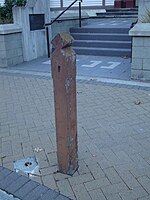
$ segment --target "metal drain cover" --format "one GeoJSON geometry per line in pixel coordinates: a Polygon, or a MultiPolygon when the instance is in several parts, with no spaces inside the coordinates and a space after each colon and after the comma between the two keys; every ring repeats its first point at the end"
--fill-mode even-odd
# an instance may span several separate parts
{"type": "Polygon", "coordinates": [[[20,171],[26,173],[24,174],[28,174],[30,176],[39,175],[39,167],[35,157],[29,157],[27,158],[26,158],[14,161],[14,168],[17,173],[20,171]]]}

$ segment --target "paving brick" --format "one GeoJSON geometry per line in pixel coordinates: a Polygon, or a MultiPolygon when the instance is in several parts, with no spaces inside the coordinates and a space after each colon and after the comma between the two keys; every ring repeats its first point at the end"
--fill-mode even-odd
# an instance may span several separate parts
{"type": "Polygon", "coordinates": [[[58,169],[57,166],[52,166],[54,167],[51,167],[40,169],[40,172],[42,176],[48,175],[56,173],[58,169]]]}
{"type": "Polygon", "coordinates": [[[71,200],[71,199],[66,197],[62,195],[59,195],[58,198],[57,196],[55,200],[71,200]]]}
{"type": "Polygon", "coordinates": [[[126,185],[121,182],[122,183],[119,183],[107,186],[103,187],[101,187],[102,190],[105,196],[108,197],[106,196],[110,197],[110,195],[113,195],[121,192],[122,191],[123,191],[127,192],[129,190],[126,185]]]}
{"type": "Polygon", "coordinates": [[[94,180],[93,176],[89,173],[87,174],[80,175],[78,176],[72,177],[68,179],[72,187],[75,187],[73,186],[77,185],[88,182],[94,180]]]}
{"type": "Polygon", "coordinates": [[[85,159],[85,162],[88,168],[94,177],[95,179],[99,179],[103,177],[105,177],[104,171],[103,171],[98,163],[97,157],[94,159],[85,159]]]}
{"type": "Polygon", "coordinates": [[[140,200],[150,200],[150,196],[146,196],[148,197],[144,197],[137,199],[140,200]]]}
{"type": "Polygon", "coordinates": [[[73,190],[77,199],[80,200],[91,200],[91,198],[89,194],[85,188],[83,184],[77,184],[79,185],[74,185],[73,188],[73,190]]]}
{"type": "MultiPolygon", "coordinates": [[[[53,176],[56,181],[60,181],[71,177],[70,175],[64,174],[57,172],[58,173],[54,173],[53,176]]],[[[72,175],[75,176],[75,175],[76,174],[72,175]]]]}
{"type": "Polygon", "coordinates": [[[79,164],[78,172],[81,176],[81,174],[86,174],[90,172],[90,169],[89,171],[88,167],[82,159],[81,161],[79,161],[78,165],[79,164]]]}
{"type": "Polygon", "coordinates": [[[150,194],[150,178],[146,176],[141,176],[143,177],[139,177],[138,180],[139,182],[146,191],[150,194]]]}
{"type": "Polygon", "coordinates": [[[98,189],[90,191],[90,195],[92,199],[93,200],[106,200],[106,198],[105,197],[100,189],[98,189]]]}
{"type": "Polygon", "coordinates": [[[139,183],[133,175],[127,170],[119,170],[118,172],[120,176],[127,186],[131,189],[135,188],[136,187],[140,186],[139,183]]]}
{"type": "Polygon", "coordinates": [[[28,199],[36,200],[43,196],[48,190],[48,188],[40,185],[41,186],[38,186],[26,195],[23,199],[24,200],[30,200],[28,199]]]}
{"type": "Polygon", "coordinates": [[[28,182],[19,189],[14,193],[15,196],[22,199],[29,193],[37,187],[39,186],[39,184],[35,182],[30,181],[28,182]]]}
{"type": "Polygon", "coordinates": [[[147,196],[149,194],[141,187],[136,187],[138,188],[134,188],[133,190],[128,191],[120,192],[120,197],[121,195],[122,199],[127,200],[138,199],[138,198],[147,196]]]}
{"type": "Polygon", "coordinates": [[[52,152],[52,153],[47,154],[48,159],[50,164],[50,166],[56,166],[57,164],[57,156],[56,152],[52,152]]]}
{"type": "Polygon", "coordinates": [[[122,200],[122,199],[119,194],[112,194],[109,196],[107,196],[107,199],[110,200],[122,200]]]}
{"type": "Polygon", "coordinates": [[[66,196],[72,198],[70,199],[75,199],[75,197],[72,189],[68,181],[69,180],[60,180],[62,181],[58,181],[57,184],[57,185],[59,189],[60,193],[66,196]]]}
{"type": "Polygon", "coordinates": [[[13,183],[10,184],[6,189],[8,192],[13,194],[14,193],[18,190],[24,185],[28,182],[31,181],[26,177],[24,176],[20,176],[15,182],[15,184],[13,183]]]}
{"type": "Polygon", "coordinates": [[[42,177],[43,183],[44,185],[54,190],[58,190],[56,183],[54,179],[53,175],[47,175],[42,177]]]}
{"type": "Polygon", "coordinates": [[[6,189],[12,182],[15,183],[15,181],[21,176],[17,174],[18,173],[13,172],[11,173],[4,178],[6,179],[2,179],[0,182],[0,188],[2,189],[6,189]]]}
{"type": "Polygon", "coordinates": [[[106,186],[110,185],[110,183],[108,179],[106,178],[102,178],[100,179],[94,180],[83,184],[85,185],[85,186],[88,191],[100,188],[104,186],[106,186]]]}
{"type": "Polygon", "coordinates": [[[2,180],[10,174],[13,172],[5,168],[4,169],[0,171],[0,182],[2,180]]]}
{"type": "Polygon", "coordinates": [[[52,199],[56,199],[59,195],[59,193],[53,190],[49,189],[48,191],[39,198],[39,200],[45,200],[52,199]]]}
{"type": "Polygon", "coordinates": [[[104,169],[104,172],[111,183],[113,184],[117,183],[122,182],[122,180],[116,171],[113,167],[109,167],[111,168],[104,169]]]}

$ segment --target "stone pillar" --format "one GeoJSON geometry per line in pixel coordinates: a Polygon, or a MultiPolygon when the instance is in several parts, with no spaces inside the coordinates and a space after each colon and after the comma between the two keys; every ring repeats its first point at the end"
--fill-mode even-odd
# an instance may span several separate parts
{"type": "Polygon", "coordinates": [[[147,23],[149,22],[150,24],[150,0],[140,0],[139,3],[139,7],[138,18],[138,22],[147,23]],[[149,17],[148,15],[149,12],[149,17]]]}
{"type": "Polygon", "coordinates": [[[76,98],[76,57],[75,53],[72,49],[71,46],[73,39],[69,34],[63,33],[59,33],[52,41],[52,43],[55,48],[54,52],[52,54],[51,64],[52,68],[52,73],[54,89],[55,114],[56,129],[57,149],[57,153],[59,172],[71,175],[76,171],[78,167],[77,144],[77,121],[76,98]]]}
{"type": "Polygon", "coordinates": [[[131,75],[133,79],[146,80],[150,81],[150,37],[150,16],[147,15],[148,9],[150,12],[150,1],[148,0],[140,0],[139,3],[138,23],[131,29],[129,33],[132,38],[132,56],[131,71],[131,75]]]}
{"type": "Polygon", "coordinates": [[[46,56],[47,54],[47,49],[46,36],[45,32],[44,23],[50,22],[50,0],[43,0],[45,1],[37,0],[28,0],[26,6],[24,7],[13,7],[13,15],[14,23],[22,28],[22,35],[23,51],[23,55],[24,61],[27,61],[35,59],[42,56],[46,56]],[[45,22],[44,21],[43,26],[39,28],[38,25],[40,21],[40,15],[42,19],[42,14],[44,17],[45,22]],[[31,27],[31,21],[32,23],[33,21],[32,26],[33,24],[34,28],[31,27]],[[35,26],[38,27],[36,30],[35,26]]]}

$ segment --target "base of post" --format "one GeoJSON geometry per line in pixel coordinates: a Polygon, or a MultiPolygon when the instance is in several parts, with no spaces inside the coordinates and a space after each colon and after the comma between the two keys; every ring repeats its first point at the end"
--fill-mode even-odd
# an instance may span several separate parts
{"type": "Polygon", "coordinates": [[[62,169],[59,169],[58,172],[63,174],[67,174],[68,175],[73,176],[76,171],[78,171],[79,166],[78,163],[75,169],[68,169],[67,171],[62,169]]]}

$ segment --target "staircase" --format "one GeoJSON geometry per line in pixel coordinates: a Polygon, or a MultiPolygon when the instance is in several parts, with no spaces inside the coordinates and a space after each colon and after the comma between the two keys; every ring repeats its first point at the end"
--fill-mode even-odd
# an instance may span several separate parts
{"type": "Polygon", "coordinates": [[[124,27],[122,24],[121,27],[115,26],[114,27],[110,20],[108,23],[110,25],[103,25],[103,20],[102,22],[96,23],[93,25],[86,26],[81,28],[71,28],[70,31],[71,34],[75,40],[73,47],[76,53],[82,55],[106,56],[127,57],[131,57],[131,38],[128,34],[130,27],[131,26],[124,27]]]}
{"type": "Polygon", "coordinates": [[[138,8],[113,8],[111,9],[106,9],[106,12],[104,13],[96,13],[98,18],[137,18],[138,16],[138,8]]]}

